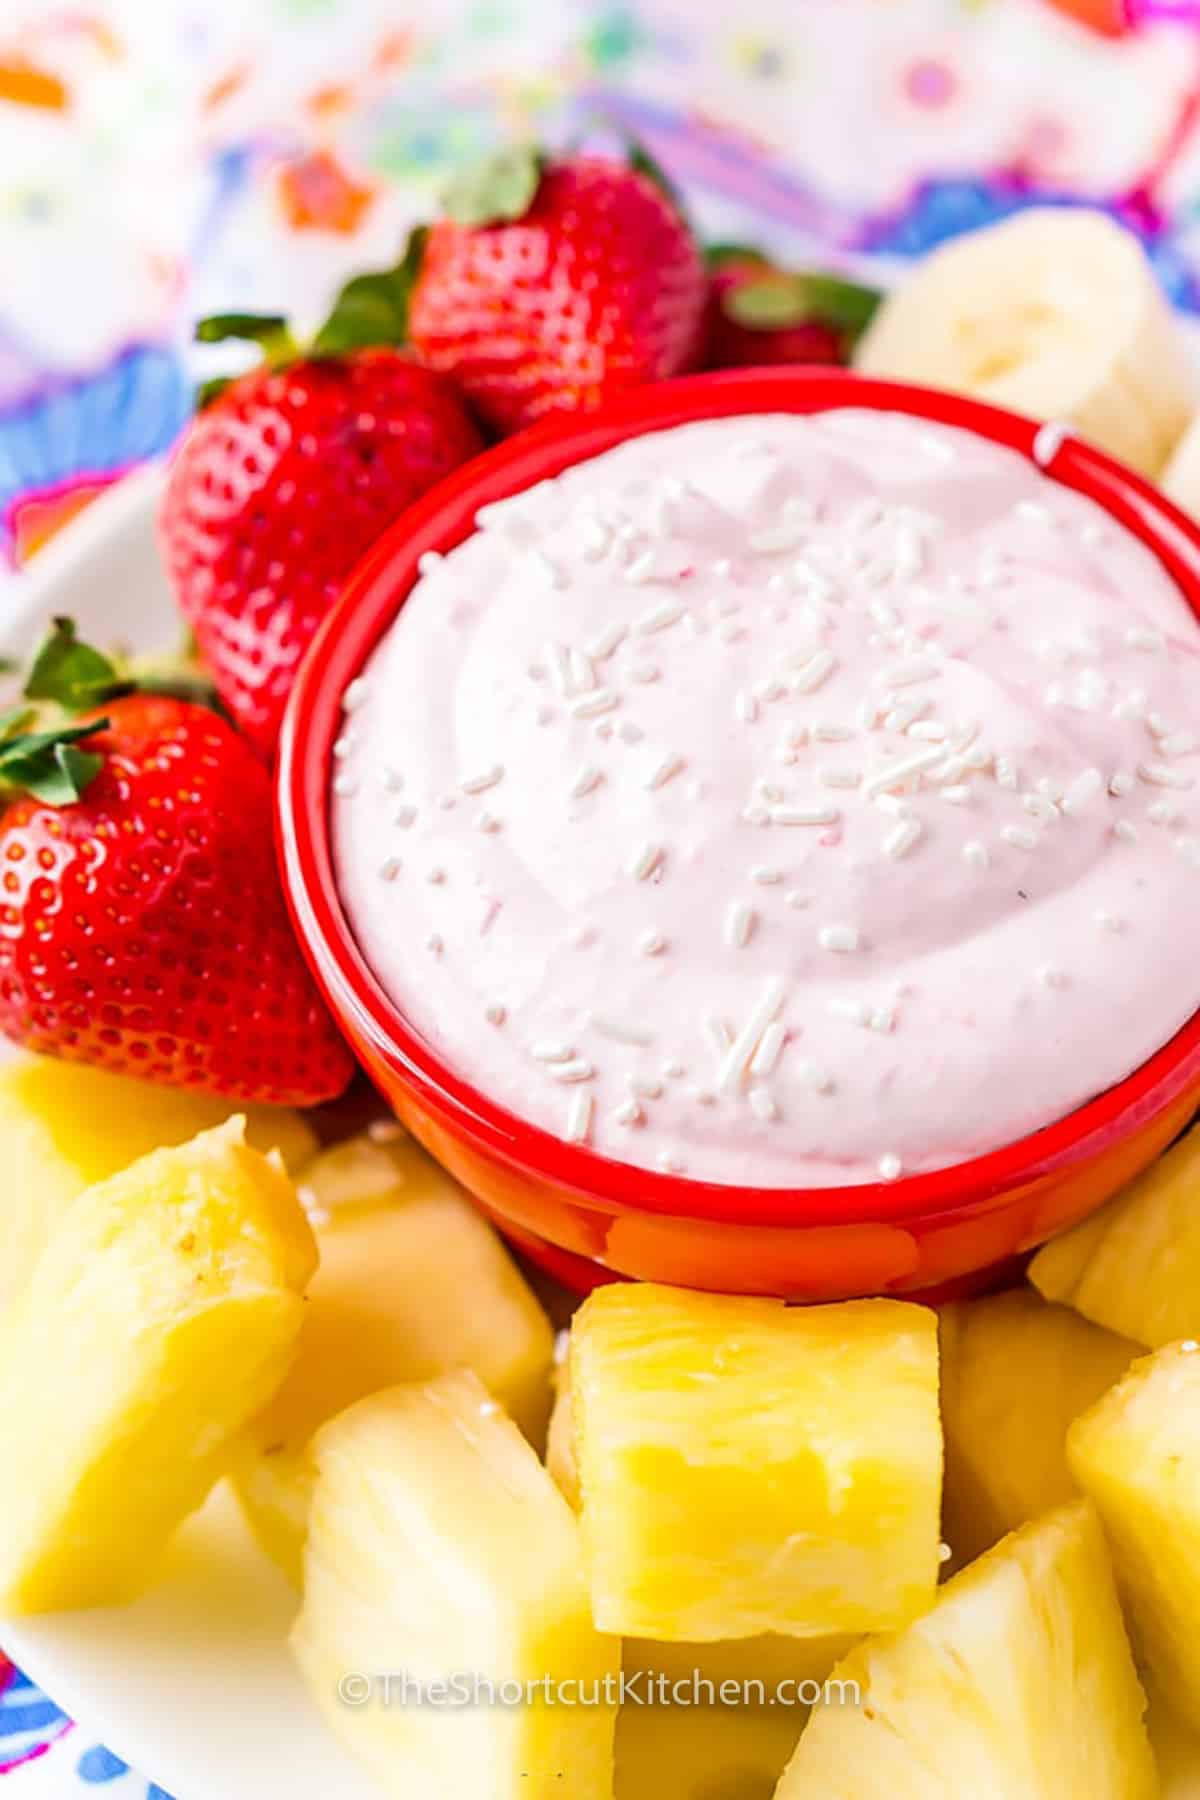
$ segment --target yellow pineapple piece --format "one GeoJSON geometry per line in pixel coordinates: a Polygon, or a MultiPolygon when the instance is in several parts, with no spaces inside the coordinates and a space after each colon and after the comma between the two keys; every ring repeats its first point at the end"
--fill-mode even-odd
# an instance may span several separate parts
{"type": "Polygon", "coordinates": [[[307,1451],[314,1430],[354,1401],[402,1381],[422,1380],[459,1366],[472,1368],[534,1443],[543,1441],[551,1397],[550,1376],[554,1337],[548,1320],[492,1227],[445,1172],[407,1137],[377,1143],[364,1134],[322,1153],[301,1173],[301,1190],[318,1233],[321,1265],[311,1284],[299,1354],[289,1378],[240,1443],[234,1474],[243,1505],[259,1542],[299,1586],[304,1534],[313,1477],[307,1451]]]}
{"type": "Polygon", "coordinates": [[[622,1707],[617,1727],[615,1800],[770,1800],[807,1715],[804,1708],[658,1705],[643,1707],[628,1703],[622,1707]]]}
{"type": "Polygon", "coordinates": [[[592,1626],[578,1523],[529,1445],[473,1373],[464,1370],[366,1398],[321,1429],[313,1447],[318,1472],[305,1555],[304,1603],[293,1633],[293,1649],[317,1703],[341,1741],[375,1773],[383,1792],[409,1800],[603,1800],[611,1798],[620,1644],[592,1626]],[[461,1676],[489,1682],[502,1699],[504,1683],[556,1683],[551,1701],[535,1690],[526,1705],[417,1706],[413,1684],[448,1683],[461,1676]],[[348,1672],[368,1676],[404,1672],[409,1705],[377,1686],[354,1707],[339,1699],[339,1683],[348,1672]],[[604,1702],[596,1705],[555,1704],[560,1694],[604,1702]]]}
{"type": "Polygon", "coordinates": [[[1189,1725],[1200,1730],[1200,1500],[1200,1351],[1193,1340],[1187,1340],[1136,1362],[1122,1381],[1072,1426],[1068,1439],[1069,1462],[1078,1483],[1093,1498],[1104,1524],[1139,1646],[1165,1702],[1189,1725]]]}
{"type": "Polygon", "coordinates": [[[1012,1529],[1078,1495],[1066,1458],[1066,1433],[1070,1423],[1120,1378],[1139,1347],[1086,1321],[1070,1309],[1047,1303],[1027,1287],[981,1299],[945,1306],[940,1314],[941,1406],[945,1445],[944,1534],[959,1564],[973,1559],[1012,1529]]]}
{"type": "Polygon", "coordinates": [[[1148,1729],[1161,1783],[1161,1800],[1200,1800],[1200,1735],[1178,1720],[1156,1693],[1152,1682],[1146,1681],[1146,1689],[1149,1701],[1148,1729]]]}
{"type": "Polygon", "coordinates": [[[669,1641],[711,1641],[775,1633],[819,1637],[903,1621],[932,1602],[938,1571],[941,1471],[935,1315],[920,1306],[883,1300],[804,1308],[656,1286],[617,1284],[591,1294],[575,1318],[569,1348],[575,1431],[596,1621],[602,1630],[669,1641]]]}
{"type": "Polygon", "coordinates": [[[1200,1336],[1200,1128],[1196,1128],[1104,1208],[1038,1252],[1029,1269],[1031,1281],[1048,1300],[1065,1302],[1090,1320],[1152,1349],[1189,1335],[1200,1336]]]}
{"type": "Polygon", "coordinates": [[[563,1359],[554,1370],[554,1403],[550,1418],[546,1446],[546,1467],[573,1510],[578,1511],[581,1503],[578,1467],[575,1449],[574,1426],[569,1363],[563,1359]]]}
{"type": "MultiPolygon", "coordinates": [[[[17,1052],[0,1061],[0,1166],[5,1172],[4,1197],[0,1215],[0,1302],[21,1287],[67,1208],[85,1188],[112,1175],[155,1149],[178,1145],[228,1119],[237,1109],[228,1101],[148,1083],[95,1068],[17,1052]]],[[[247,1119],[246,1143],[264,1152],[277,1147],[292,1172],[316,1152],[316,1136],[301,1115],[285,1108],[255,1107],[241,1110],[247,1119]]]]}
{"type": "Polygon", "coordinates": [[[243,1145],[243,1120],[236,1118],[181,1147],[153,1152],[118,1175],[85,1191],[69,1209],[26,1286],[0,1323],[0,1608],[26,1612],[113,1602],[138,1590],[174,1527],[199,1504],[227,1464],[230,1440],[280,1384],[295,1352],[303,1311],[301,1293],[315,1263],[314,1241],[291,1184],[277,1164],[243,1145]]]}
{"type": "Polygon", "coordinates": [[[1087,1501],[1076,1501],[1020,1529],[946,1584],[931,1611],[900,1632],[866,1640],[835,1668],[825,1702],[814,1709],[775,1800],[959,1800],[1158,1800],[1159,1786],[1143,1718],[1145,1703],[1128,1646],[1100,1524],[1087,1501]]]}

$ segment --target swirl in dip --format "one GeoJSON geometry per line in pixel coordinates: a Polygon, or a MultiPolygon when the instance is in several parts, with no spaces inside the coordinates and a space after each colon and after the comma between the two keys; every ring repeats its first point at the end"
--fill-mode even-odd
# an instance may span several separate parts
{"type": "Polygon", "coordinates": [[[736,1185],[829,1187],[938,1168],[1006,1144],[1057,1119],[1128,1074],[1182,1027],[1200,1000],[1200,626],[1151,552],[1101,510],[1012,452],[966,432],[869,410],[709,421],[640,437],[479,515],[477,533],[445,558],[425,558],[421,580],[349,693],[336,765],[332,819],[340,890],[362,950],[391,998],[459,1076],[523,1119],[624,1162],[736,1185]]]}

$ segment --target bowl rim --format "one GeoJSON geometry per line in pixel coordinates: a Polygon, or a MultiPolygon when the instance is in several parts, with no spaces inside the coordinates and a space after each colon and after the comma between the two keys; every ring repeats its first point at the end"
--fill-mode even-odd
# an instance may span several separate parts
{"type": "Polygon", "coordinates": [[[449,549],[474,532],[475,512],[634,437],[704,419],[772,413],[808,414],[848,406],[891,411],[967,429],[1020,453],[1065,486],[1092,498],[1153,551],[1200,620],[1200,530],[1150,483],[1071,433],[1037,455],[1038,421],[959,395],[837,370],[790,367],[705,373],[635,389],[593,413],[569,415],[530,427],[466,463],[398,517],[352,574],[302,662],[285,715],[277,768],[275,825],[285,892],[302,945],[327,1000],[353,1041],[422,1096],[448,1126],[517,1170],[617,1212],[637,1212],[716,1223],[772,1226],[901,1224],[907,1219],[953,1216],[1083,1164],[1200,1085],[1200,1008],[1171,1040],[1128,1076],[1056,1122],[1000,1148],[949,1166],[889,1181],[825,1187],[739,1187],[630,1165],[566,1141],[499,1105],[455,1072],[414,1029],[377,980],[359,949],[337,891],[330,839],[328,804],[332,757],[344,689],[368,658],[413,587],[424,552],[449,549]]]}

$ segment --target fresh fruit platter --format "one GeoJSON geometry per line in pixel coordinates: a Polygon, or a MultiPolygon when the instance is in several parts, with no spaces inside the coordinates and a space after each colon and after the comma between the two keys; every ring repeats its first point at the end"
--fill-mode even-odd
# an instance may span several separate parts
{"type": "Polygon", "coordinates": [[[677,197],[644,154],[548,156],[521,145],[466,173],[389,269],[355,277],[307,343],[281,317],[219,316],[200,335],[257,344],[257,364],[207,388],[168,468],[156,529],[179,631],[156,655],[58,586],[0,715],[0,1153],[10,1170],[0,1217],[0,1643],[176,1799],[791,1800],[1156,1800],[1200,1793],[1200,911],[1200,385],[1141,249],[1115,223],[1089,212],[1037,210],[955,242],[885,297],[837,272],[778,268],[748,245],[699,245],[677,197]],[[135,1722],[113,1700],[112,1667],[134,1670],[146,1702],[135,1722]]]}

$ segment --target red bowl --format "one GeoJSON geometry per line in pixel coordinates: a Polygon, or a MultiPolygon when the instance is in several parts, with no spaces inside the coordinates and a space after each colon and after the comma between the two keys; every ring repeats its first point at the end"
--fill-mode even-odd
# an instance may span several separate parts
{"type": "MultiPolygon", "coordinates": [[[[442,1060],[379,985],[357,946],[335,882],[328,825],[331,754],[346,685],[359,671],[413,586],[422,553],[447,550],[472,533],[476,511],[637,435],[699,419],[771,412],[811,413],[846,405],[886,409],[967,428],[1032,458],[1036,425],[1016,415],[954,396],[832,371],[778,369],[697,376],[634,391],[600,413],[553,422],[515,437],[460,470],[398,520],[359,568],[313,645],[296,682],[284,727],[278,777],[278,831],[284,879],[296,927],[325,997],[370,1075],[412,1132],[473,1194],[511,1238],[575,1287],[620,1275],[719,1290],[813,1299],[935,1290],[977,1279],[1085,1216],[1150,1163],[1186,1124],[1200,1102],[1200,1013],[1138,1071],[1061,1121],[991,1154],[894,1183],[820,1189],[738,1188],[635,1168],[565,1142],[498,1106],[442,1060]]],[[[1053,459],[1052,478],[1091,497],[1152,548],[1200,617],[1200,532],[1151,486],[1098,451],[1069,438],[1053,459]]]]}

